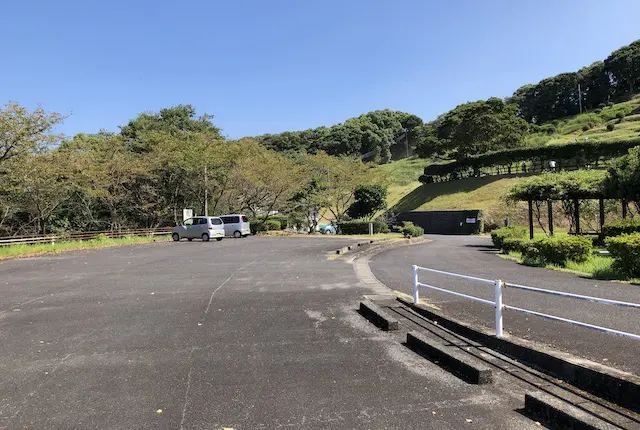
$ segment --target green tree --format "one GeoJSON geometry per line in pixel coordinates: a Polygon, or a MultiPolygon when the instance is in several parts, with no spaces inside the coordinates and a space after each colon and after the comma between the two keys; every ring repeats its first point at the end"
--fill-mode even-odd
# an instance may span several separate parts
{"type": "Polygon", "coordinates": [[[47,113],[42,108],[38,108],[31,112],[24,107],[14,103],[8,103],[0,111],[0,164],[12,157],[41,152],[60,140],[62,136],[51,133],[54,127],[63,121],[64,117],[57,113],[47,113]]]}
{"type": "Polygon", "coordinates": [[[519,146],[528,128],[526,121],[516,116],[518,107],[514,104],[506,103],[497,98],[491,98],[486,101],[480,101],[463,104],[448,112],[439,120],[435,130],[437,138],[442,142],[443,148],[449,151],[451,155],[459,159],[464,157],[489,151],[510,148],[519,146]]]}
{"type": "Polygon", "coordinates": [[[348,208],[348,215],[353,218],[361,218],[369,220],[379,211],[385,209],[387,205],[386,199],[387,195],[387,188],[378,184],[368,184],[366,185],[361,185],[356,188],[354,194],[354,203],[348,208]]]}
{"type": "Polygon", "coordinates": [[[628,45],[621,48],[613,52],[609,56],[604,62],[606,70],[611,74],[611,78],[614,84],[616,93],[619,96],[626,94],[633,94],[640,86],[640,39],[628,45]]]}
{"type": "Polygon", "coordinates": [[[188,104],[167,108],[163,108],[157,113],[142,113],[132,120],[126,125],[121,127],[121,134],[127,141],[134,152],[147,152],[152,149],[147,146],[143,145],[139,140],[143,135],[155,132],[158,133],[163,133],[175,136],[183,136],[189,133],[206,133],[213,139],[222,139],[220,131],[211,121],[212,115],[205,114],[200,116],[196,116],[195,108],[188,104]]]}

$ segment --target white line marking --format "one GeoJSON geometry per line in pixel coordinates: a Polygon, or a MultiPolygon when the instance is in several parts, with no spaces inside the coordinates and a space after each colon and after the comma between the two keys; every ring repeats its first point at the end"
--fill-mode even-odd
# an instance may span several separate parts
{"type": "Polygon", "coordinates": [[[184,430],[184,424],[186,417],[186,413],[188,405],[189,395],[192,377],[193,367],[192,362],[192,358],[193,354],[198,348],[193,346],[188,357],[189,366],[189,370],[187,378],[187,386],[185,392],[183,408],[182,412],[182,416],[180,424],[180,430],[184,430]]]}

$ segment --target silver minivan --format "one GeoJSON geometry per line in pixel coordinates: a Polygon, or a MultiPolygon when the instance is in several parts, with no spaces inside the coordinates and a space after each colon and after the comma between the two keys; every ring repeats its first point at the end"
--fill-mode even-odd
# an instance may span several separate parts
{"type": "Polygon", "coordinates": [[[220,217],[224,224],[225,235],[231,237],[239,238],[249,236],[251,233],[249,220],[247,216],[240,214],[228,214],[220,217]]]}
{"type": "Polygon", "coordinates": [[[222,241],[225,235],[225,230],[222,219],[219,217],[206,217],[193,217],[184,221],[182,225],[177,226],[172,229],[172,237],[174,241],[178,241],[186,237],[190,242],[195,238],[202,239],[204,242],[214,238],[218,241],[222,241]]]}

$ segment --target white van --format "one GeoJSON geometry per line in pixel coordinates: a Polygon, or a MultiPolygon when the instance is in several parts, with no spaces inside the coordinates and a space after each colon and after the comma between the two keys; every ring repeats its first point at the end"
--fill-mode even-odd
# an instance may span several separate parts
{"type": "Polygon", "coordinates": [[[220,216],[224,224],[225,236],[231,236],[237,238],[245,237],[250,235],[251,233],[249,220],[247,216],[240,214],[230,214],[228,215],[220,216]]]}

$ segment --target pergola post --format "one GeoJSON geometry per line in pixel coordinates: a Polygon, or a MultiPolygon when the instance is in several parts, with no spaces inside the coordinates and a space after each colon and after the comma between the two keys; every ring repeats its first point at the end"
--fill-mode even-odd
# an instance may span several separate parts
{"type": "Polygon", "coordinates": [[[604,235],[603,228],[605,220],[605,213],[604,198],[600,196],[599,201],[599,213],[600,233],[600,240],[604,242],[604,235]]]}
{"type": "Polygon", "coordinates": [[[579,199],[575,197],[574,201],[575,211],[575,234],[578,235],[580,234],[580,216],[579,203],[579,199]]]}
{"type": "Polygon", "coordinates": [[[530,239],[532,240],[534,237],[533,215],[533,204],[532,199],[528,199],[528,211],[529,225],[530,239]]]}
{"type": "Polygon", "coordinates": [[[554,235],[553,224],[553,211],[552,200],[548,200],[548,223],[550,235],[552,236],[554,235]]]}

